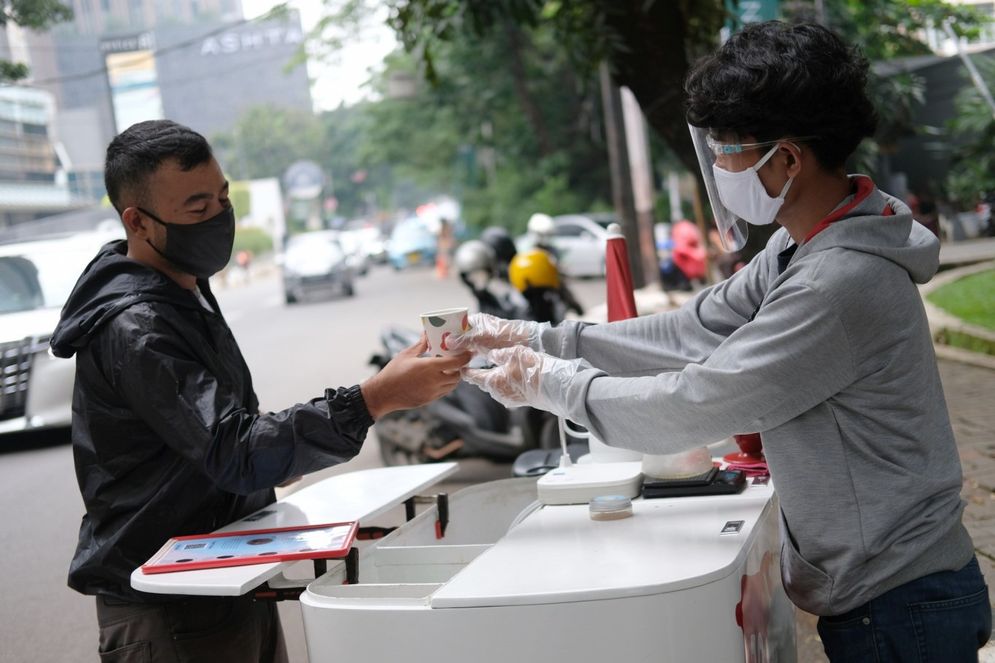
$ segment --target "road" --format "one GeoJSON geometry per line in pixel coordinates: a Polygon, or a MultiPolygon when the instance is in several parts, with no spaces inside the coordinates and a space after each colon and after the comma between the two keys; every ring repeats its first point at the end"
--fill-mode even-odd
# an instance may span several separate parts
{"type": "MultiPolygon", "coordinates": [[[[358,281],[355,298],[318,301],[285,307],[278,278],[266,278],[217,292],[219,299],[252,373],[262,410],[279,410],[323,393],[324,388],[357,383],[372,374],[366,360],[379,347],[378,332],[387,322],[418,327],[420,311],[473,304],[466,289],[456,279],[438,280],[428,269],[398,273],[380,267],[358,281]]],[[[74,549],[83,508],[75,478],[67,431],[2,440],[0,454],[0,522],[3,526],[0,549],[7,574],[2,580],[5,598],[0,604],[0,662],[76,663],[96,659],[97,634],[93,601],[66,588],[66,574],[74,549]]],[[[306,662],[299,608],[295,603],[284,603],[281,612],[294,663],[306,662]]],[[[509,468],[479,461],[465,461],[450,490],[457,485],[506,476],[509,468]]],[[[380,466],[374,435],[358,457],[348,464],[309,476],[303,484],[332,473],[380,466]]],[[[571,286],[582,303],[589,307],[604,302],[604,281],[578,281],[571,286]]]]}

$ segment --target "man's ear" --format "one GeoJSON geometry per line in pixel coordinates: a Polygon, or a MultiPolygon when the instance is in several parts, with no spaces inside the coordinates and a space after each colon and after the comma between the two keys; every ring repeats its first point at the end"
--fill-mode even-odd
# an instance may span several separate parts
{"type": "Polygon", "coordinates": [[[148,231],[146,230],[142,216],[135,207],[126,207],[121,214],[121,218],[126,230],[129,235],[133,235],[141,239],[148,239],[148,231]]]}
{"type": "Polygon", "coordinates": [[[794,143],[782,143],[781,148],[785,154],[785,164],[786,172],[789,177],[793,177],[800,173],[802,157],[801,150],[794,143]]]}

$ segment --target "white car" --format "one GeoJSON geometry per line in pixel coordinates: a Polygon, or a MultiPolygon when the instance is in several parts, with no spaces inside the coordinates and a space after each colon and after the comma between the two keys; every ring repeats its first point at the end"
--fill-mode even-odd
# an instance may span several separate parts
{"type": "MultiPolygon", "coordinates": [[[[564,276],[579,277],[602,277],[605,273],[605,254],[608,234],[607,227],[616,221],[611,213],[591,213],[562,215],[554,217],[555,230],[551,242],[555,250],[559,270],[564,276]]],[[[535,243],[535,237],[530,234],[519,237],[515,242],[519,251],[529,250],[535,243]]]]}
{"type": "Polygon", "coordinates": [[[302,300],[312,293],[334,291],[346,297],[352,297],[354,293],[354,270],[338,239],[338,231],[322,230],[297,234],[290,237],[285,250],[280,258],[280,263],[286,303],[290,305],[302,300]]]}
{"type": "Polygon", "coordinates": [[[0,434],[37,429],[69,426],[71,422],[71,406],[75,372],[75,360],[54,358],[49,352],[49,340],[59,319],[61,309],[82,271],[106,242],[125,237],[123,228],[84,232],[66,236],[0,245],[0,434]]]}
{"type": "Polygon", "coordinates": [[[381,228],[371,222],[360,220],[348,222],[342,230],[342,234],[350,233],[356,236],[358,245],[370,263],[382,264],[387,261],[385,238],[381,228]]]}

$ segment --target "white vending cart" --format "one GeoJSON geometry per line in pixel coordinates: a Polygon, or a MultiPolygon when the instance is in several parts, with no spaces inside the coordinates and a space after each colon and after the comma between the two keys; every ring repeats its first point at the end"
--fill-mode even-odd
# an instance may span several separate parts
{"type": "MultiPolygon", "coordinates": [[[[310,662],[315,663],[349,660],[461,663],[641,661],[670,662],[795,661],[794,611],[780,583],[777,499],[771,484],[750,484],[737,495],[632,500],[633,516],[618,520],[592,521],[586,505],[540,505],[536,500],[536,479],[506,479],[464,488],[409,519],[383,538],[358,543],[358,562],[330,561],[323,573],[299,592],[310,662]]],[[[369,470],[336,476],[308,487],[264,509],[264,517],[230,525],[223,531],[363,519],[385,512],[454,472],[454,463],[369,470]]],[[[285,563],[152,575],[134,572],[131,585],[143,592],[226,595],[279,587],[285,563]]]]}

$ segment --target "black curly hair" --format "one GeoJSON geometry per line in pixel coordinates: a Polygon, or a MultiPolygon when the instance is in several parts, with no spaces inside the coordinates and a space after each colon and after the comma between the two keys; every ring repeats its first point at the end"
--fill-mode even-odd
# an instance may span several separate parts
{"type": "Polygon", "coordinates": [[[816,24],[789,25],[779,20],[747,25],[734,35],[714,53],[699,60],[688,74],[685,85],[687,96],[687,120],[691,125],[706,128],[715,133],[754,137],[758,142],[788,137],[814,136],[803,143],[810,146],[819,163],[827,170],[840,169],[864,137],[873,136],[877,123],[877,114],[866,93],[868,63],[856,47],[849,47],[838,35],[816,24]]]}

